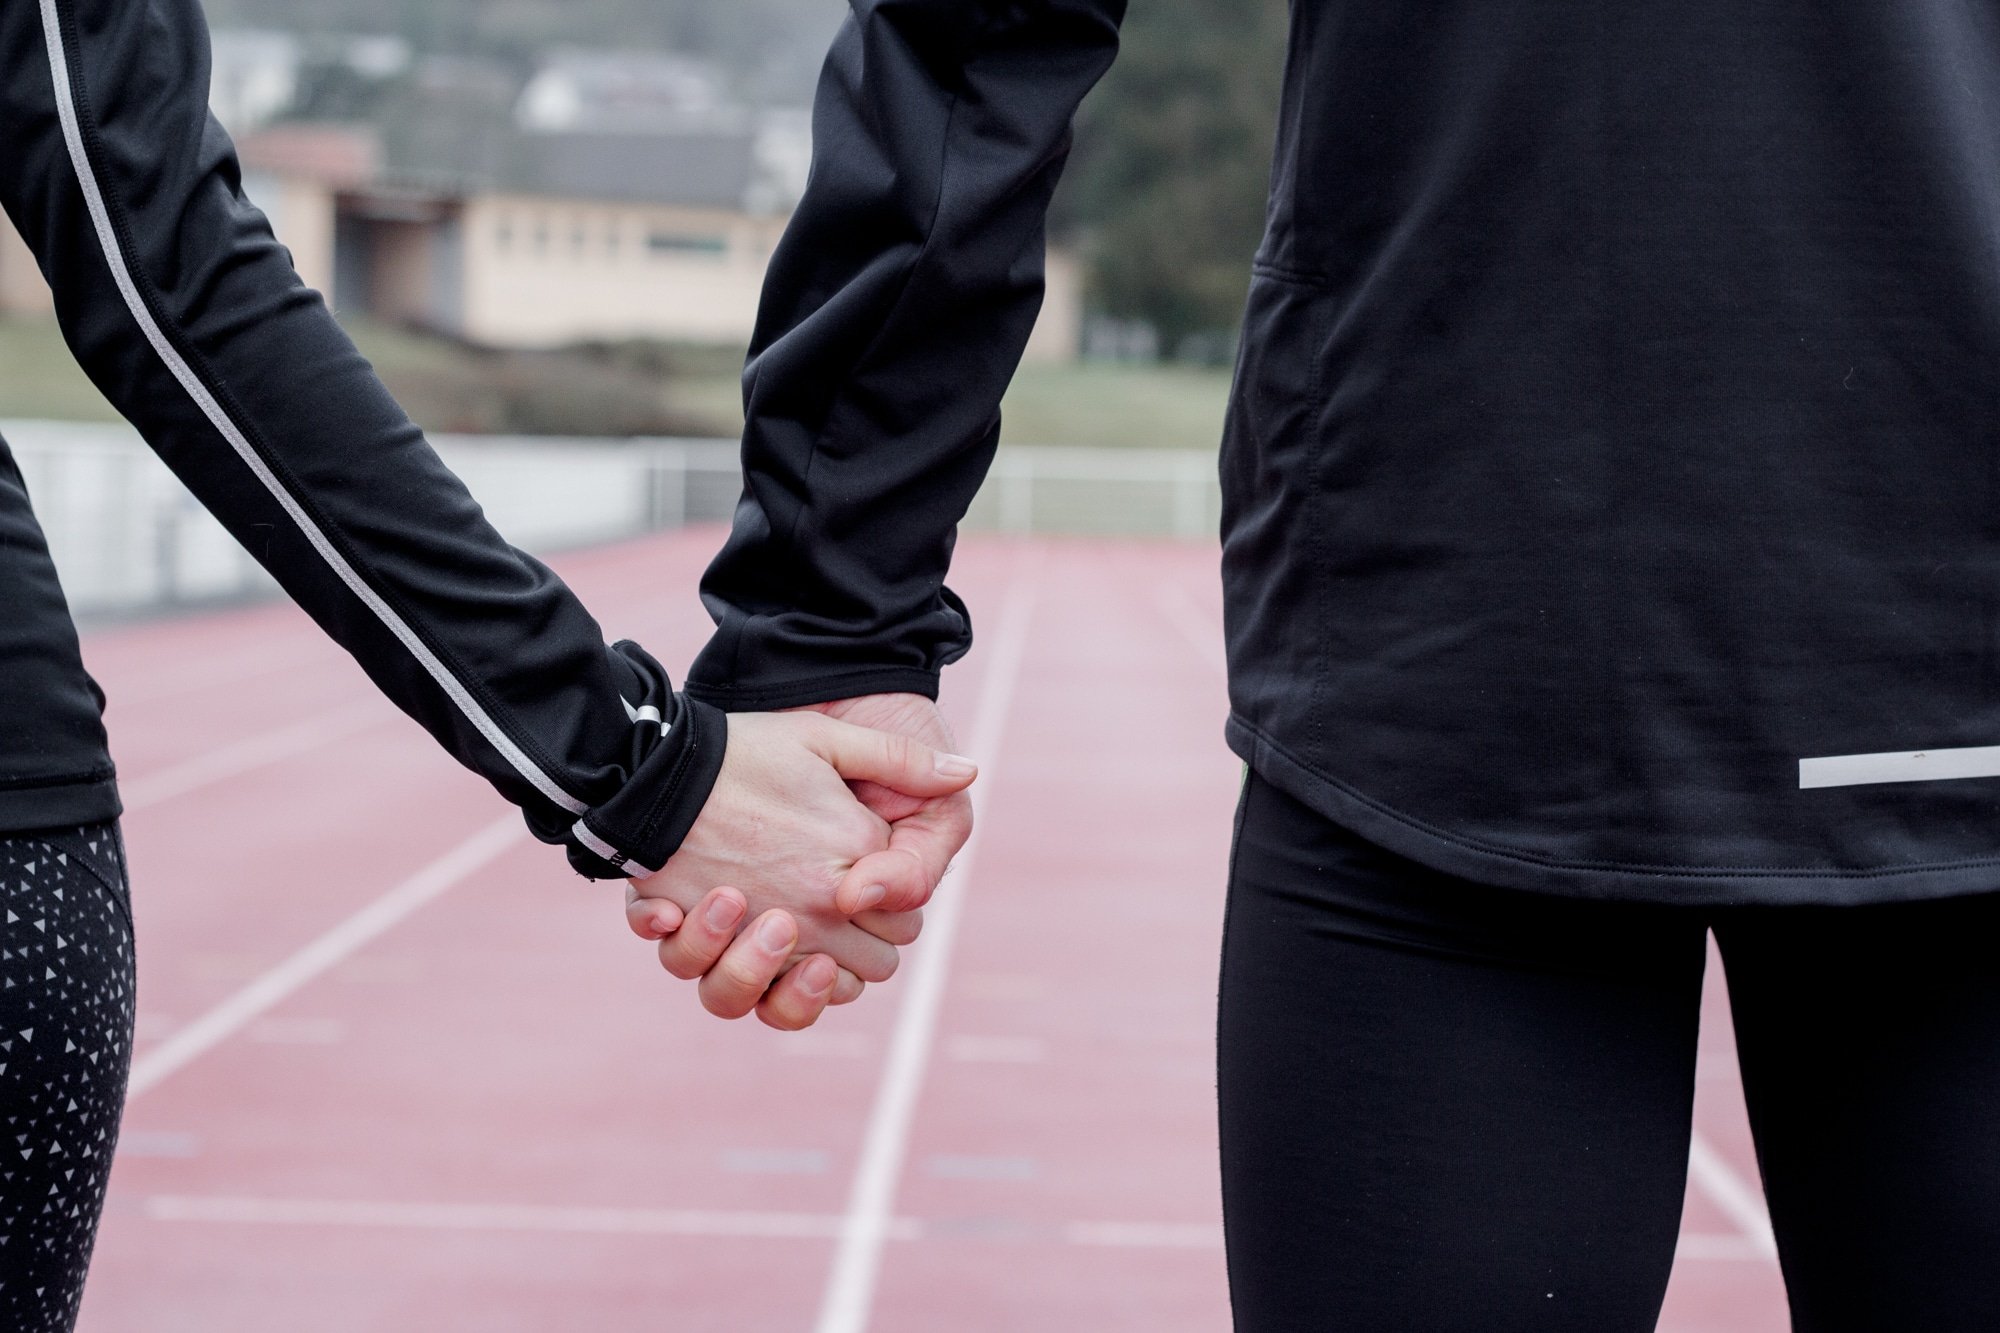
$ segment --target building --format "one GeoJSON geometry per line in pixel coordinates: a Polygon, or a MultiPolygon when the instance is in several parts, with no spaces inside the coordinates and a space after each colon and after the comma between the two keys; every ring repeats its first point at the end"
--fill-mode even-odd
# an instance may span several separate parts
{"type": "MultiPolygon", "coordinates": [[[[732,100],[714,68],[683,56],[559,51],[521,88],[495,67],[461,59],[416,61],[379,123],[260,123],[300,81],[300,47],[269,34],[219,35],[217,92],[237,134],[246,194],[267,214],[305,283],[326,294],[334,307],[500,349],[640,339],[742,344],[752,333],[765,269],[806,179],[811,157],[809,116],[797,108],[748,108],[732,100]]],[[[1033,360],[1066,361],[1077,357],[1082,316],[1078,264],[1060,251],[1048,257],[1048,296],[1027,354],[1033,360]]],[[[47,294],[17,237],[0,242],[0,308],[47,308],[47,294]]],[[[335,56],[351,68],[393,68],[373,47],[350,40],[335,56]]]]}

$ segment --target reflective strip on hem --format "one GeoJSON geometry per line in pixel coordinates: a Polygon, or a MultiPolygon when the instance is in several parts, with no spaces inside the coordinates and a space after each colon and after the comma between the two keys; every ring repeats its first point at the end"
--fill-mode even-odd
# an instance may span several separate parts
{"type": "Polygon", "coordinates": [[[59,122],[86,206],[114,283],[133,318],[161,360],[213,426],[297,526],[313,548],[351,591],[415,657],[478,732],[542,795],[570,813],[581,814],[589,806],[560,787],[497,724],[414,631],[352,567],[258,453],[162,331],[139,292],[117,238],[101,188],[87,155],[66,58],[56,0],[39,0],[59,122]]]}
{"type": "Polygon", "coordinates": [[[2000,745],[1910,752],[1889,752],[1808,758],[1799,760],[1799,788],[1804,789],[1874,784],[1950,780],[2000,776],[2000,745]]]}

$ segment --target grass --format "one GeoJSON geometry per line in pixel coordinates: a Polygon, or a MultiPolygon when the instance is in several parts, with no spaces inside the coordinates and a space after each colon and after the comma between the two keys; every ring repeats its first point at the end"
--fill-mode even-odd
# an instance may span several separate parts
{"type": "Polygon", "coordinates": [[[1025,365],[1019,370],[1002,403],[1002,440],[1014,444],[1217,450],[1231,381],[1228,370],[1202,367],[1083,362],[1070,365],[1025,365]]]}
{"type": "MultiPolygon", "coordinates": [[[[665,433],[734,437],[741,429],[738,349],[639,344],[533,353],[490,352],[360,319],[343,321],[358,345],[419,424],[430,430],[605,435],[665,433]]],[[[1193,367],[1082,363],[1022,366],[1003,402],[1003,438],[1007,443],[1131,448],[1216,449],[1230,383],[1227,371],[1193,367]]],[[[115,421],[119,416],[77,367],[50,318],[0,316],[0,417],[115,421]]]]}
{"type": "Polygon", "coordinates": [[[100,421],[117,421],[120,416],[83,373],[63,342],[53,317],[0,316],[0,417],[100,421]]]}

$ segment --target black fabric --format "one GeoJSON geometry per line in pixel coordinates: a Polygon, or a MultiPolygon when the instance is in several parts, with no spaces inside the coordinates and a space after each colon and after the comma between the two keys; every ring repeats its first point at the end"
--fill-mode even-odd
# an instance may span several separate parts
{"type": "Polygon", "coordinates": [[[117,1139],[131,1054],[135,998],[132,920],[126,871],[117,827],[109,823],[0,836],[0,1123],[0,1310],[9,1333],[68,1333],[75,1322],[117,1139]]]}
{"type": "MultiPolygon", "coordinates": [[[[1702,0],[1672,6],[1296,0],[1266,238],[1257,260],[1222,460],[1231,745],[1273,782],[1386,847],[1481,882],[1591,896],[1686,902],[1860,902],[2000,889],[2000,778],[1800,790],[1800,758],[2000,744],[2000,18],[1987,8],[1920,0],[1702,0]]],[[[720,626],[689,687],[725,706],[794,704],[864,689],[933,689],[936,668],[966,649],[970,625],[943,585],[953,526],[985,470],[998,403],[1037,304],[1042,212],[1072,110],[1111,56],[1117,0],[903,0],[856,4],[819,88],[813,178],[770,273],[747,389],[749,494],[704,590],[720,626]]]]}
{"type": "Polygon", "coordinates": [[[813,113],[814,163],[808,186],[768,271],[745,382],[744,493],[730,538],[701,585],[718,631],[689,671],[689,692],[725,708],[781,708],[886,690],[936,694],[939,670],[968,651],[972,628],[964,605],[943,584],[956,529],[994,454],[999,402],[1032,329],[1043,295],[1044,213],[1069,146],[1072,111],[1112,59],[1124,0],[856,0],[826,62],[813,113]]]}
{"type": "MultiPolygon", "coordinates": [[[[524,811],[538,837],[563,842],[580,814],[603,807],[648,773],[681,773],[673,812],[650,827],[687,826],[705,798],[715,765],[649,764],[654,749],[678,750],[692,734],[632,721],[627,707],[673,708],[664,671],[628,645],[608,646],[597,624],[549,569],[505,543],[381,385],[315,293],[301,284],[263,216],[243,198],[233,145],[207,112],[209,38],[196,0],[59,0],[55,6],[82,145],[142,306],[195,383],[180,380],[121,293],[64,138],[41,8],[26,2],[0,8],[0,199],[50,281],[64,334],[85,371],[187,485],[399,706],[524,811]],[[322,552],[197,400],[205,394],[331,548],[322,552]],[[352,568],[366,595],[342,579],[336,561],[352,568]]],[[[110,771],[89,685],[75,661],[74,638],[11,467],[0,482],[0,830],[47,824],[58,786],[106,780],[110,771]]],[[[654,866],[670,849],[655,837],[645,851],[654,866]]],[[[620,867],[637,849],[614,846],[620,867]]],[[[650,791],[625,803],[653,807],[650,791]]],[[[600,874],[615,865],[583,857],[600,874]]]]}
{"type": "Polygon", "coordinates": [[[1239,1333],[1522,1330],[1651,1333],[1671,1269],[1684,1194],[1706,932],[1713,928],[1725,961],[1747,1096],[1798,1333],[1987,1330],[2000,1298],[2000,1154],[1991,1132],[2000,1096],[2000,894],[1874,906],[1701,908],[1583,900],[1497,889],[1449,876],[1368,843],[1254,775],[1245,786],[1232,869],[1218,1027],[1222,1174],[1232,1300],[1239,1333]]]}
{"type": "Polygon", "coordinates": [[[79,645],[44,537],[30,508],[22,475],[4,439],[0,439],[0,833],[12,828],[94,823],[115,818],[122,813],[102,723],[103,696],[82,665],[79,645]]]}

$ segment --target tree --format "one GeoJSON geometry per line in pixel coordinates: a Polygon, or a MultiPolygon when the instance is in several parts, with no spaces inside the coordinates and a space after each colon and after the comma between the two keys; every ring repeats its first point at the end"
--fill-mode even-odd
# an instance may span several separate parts
{"type": "Polygon", "coordinates": [[[1104,314],[1150,321],[1170,351],[1192,335],[1235,330],[1240,322],[1252,255],[1261,238],[1287,31],[1285,0],[1134,0],[1125,23],[1118,61],[1080,112],[1076,148],[1056,207],[1056,226],[1080,243],[1089,261],[1091,304],[1104,314]]]}

